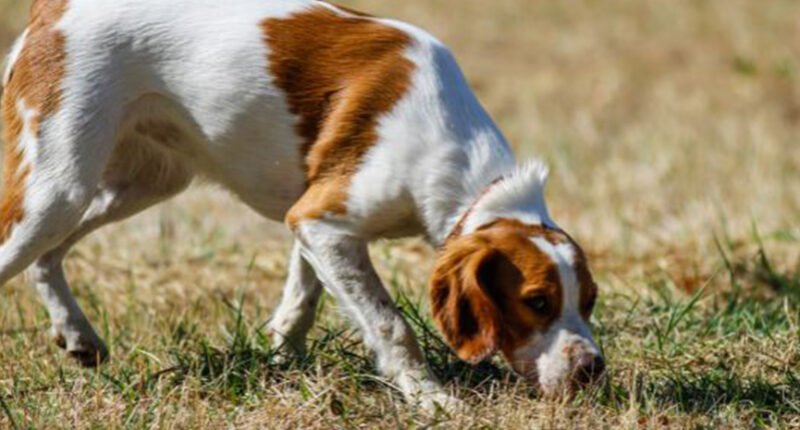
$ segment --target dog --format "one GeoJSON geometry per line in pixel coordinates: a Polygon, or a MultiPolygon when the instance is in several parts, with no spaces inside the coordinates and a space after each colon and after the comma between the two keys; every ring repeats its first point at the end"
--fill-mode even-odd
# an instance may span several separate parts
{"type": "Polygon", "coordinates": [[[588,324],[598,292],[582,248],[550,218],[543,195],[548,169],[536,159],[518,165],[506,140],[477,100],[450,51],[433,36],[407,23],[378,18],[317,0],[35,0],[32,5],[29,24],[10,52],[3,76],[4,191],[0,207],[0,285],[26,269],[48,309],[55,341],[85,366],[96,366],[107,358],[107,350],[71,294],[61,264],[66,253],[76,242],[101,226],[129,217],[185,190],[196,176],[221,185],[266,218],[285,222],[295,237],[284,294],[268,326],[275,345],[301,354],[322,291],[330,293],[360,329],[366,344],[374,351],[380,371],[411,400],[427,406],[456,402],[430,372],[416,338],[377,276],[368,256],[367,244],[374,239],[423,235],[438,251],[429,286],[432,315],[438,329],[459,358],[474,364],[500,353],[515,371],[548,395],[582,386],[601,374],[605,364],[588,324]]]}

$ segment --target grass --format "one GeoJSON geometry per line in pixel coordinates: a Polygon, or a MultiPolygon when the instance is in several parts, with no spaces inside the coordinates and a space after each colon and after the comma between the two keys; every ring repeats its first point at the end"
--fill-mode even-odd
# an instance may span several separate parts
{"type": "MultiPolygon", "coordinates": [[[[800,158],[800,26],[800,4],[791,0],[763,3],[744,0],[565,1],[467,0],[460,2],[409,0],[402,2],[350,1],[346,4],[420,24],[452,46],[479,96],[523,157],[538,153],[552,164],[554,172],[549,191],[550,212],[587,248],[602,292],[592,325],[610,364],[606,379],[569,402],[540,399],[499,360],[473,367],[458,362],[431,327],[424,288],[432,253],[419,239],[376,243],[371,250],[376,266],[419,335],[435,373],[470,406],[467,414],[428,416],[403,403],[399,394],[376,375],[371,356],[327,298],[305,359],[278,361],[263,328],[279,296],[290,242],[283,229],[256,217],[224,193],[201,187],[125,223],[106,228],[81,243],[69,256],[66,269],[77,298],[111,349],[112,361],[93,372],[78,368],[47,340],[48,317],[35,292],[20,279],[0,288],[0,428],[311,428],[800,428],[800,158]]],[[[0,50],[4,50],[24,24],[27,2],[0,0],[0,50]]]]}
{"type": "MultiPolygon", "coordinates": [[[[201,299],[180,306],[182,313],[157,316],[129,316],[115,327],[101,326],[115,360],[94,372],[78,369],[45,342],[40,331],[3,334],[4,356],[16,359],[3,361],[2,402],[6,422],[11,428],[108,427],[141,428],[181,427],[186,428],[268,425],[272,428],[376,428],[426,428],[431,425],[458,428],[590,427],[599,420],[604,426],[720,428],[789,427],[800,425],[800,301],[800,272],[786,274],[770,271],[772,264],[765,250],[759,247],[754,254],[736,258],[718,255],[719,269],[700,290],[688,296],[666,276],[652,278],[646,285],[647,295],[607,291],[600,303],[595,323],[598,340],[611,362],[610,374],[596,387],[572,401],[558,402],[540,399],[498,361],[473,367],[458,362],[434,331],[420,300],[398,276],[388,278],[399,304],[419,335],[435,374],[475,407],[473,415],[427,417],[402,404],[398,393],[377,377],[370,355],[362,346],[357,335],[342,324],[330,301],[323,304],[324,323],[315,332],[307,357],[288,362],[278,361],[263,327],[269,312],[255,305],[259,301],[243,292],[201,299]],[[711,293],[716,287],[729,287],[732,281],[740,288],[711,293]],[[212,329],[202,327],[210,319],[218,325],[212,329]],[[32,348],[36,351],[31,360],[23,360],[32,348]],[[774,284],[786,288],[777,293],[774,284]]],[[[100,306],[91,308],[94,322],[110,318],[100,306]]],[[[13,303],[3,303],[3,315],[13,314],[13,303]]],[[[45,324],[44,310],[38,309],[35,319],[45,324]]],[[[29,313],[22,311],[12,321],[26,320],[29,313]]],[[[144,306],[132,299],[126,303],[144,306]]]]}

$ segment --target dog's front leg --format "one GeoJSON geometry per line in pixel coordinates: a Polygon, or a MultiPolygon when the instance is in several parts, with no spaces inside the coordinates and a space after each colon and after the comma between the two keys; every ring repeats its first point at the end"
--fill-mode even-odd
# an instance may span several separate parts
{"type": "Polygon", "coordinates": [[[446,394],[429,370],[413,332],[399,311],[377,275],[369,258],[366,242],[346,233],[336,227],[321,221],[303,222],[295,229],[304,258],[311,264],[326,289],[361,329],[365,341],[376,354],[379,368],[385,376],[391,379],[409,400],[427,408],[435,408],[437,404],[446,408],[454,408],[459,402],[446,394]]]}

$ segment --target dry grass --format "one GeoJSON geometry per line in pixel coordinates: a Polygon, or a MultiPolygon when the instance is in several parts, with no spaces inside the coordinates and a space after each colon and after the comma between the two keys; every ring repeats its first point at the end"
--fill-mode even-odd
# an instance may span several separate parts
{"type": "MultiPolygon", "coordinates": [[[[285,272],[288,238],[280,228],[257,218],[221,192],[201,188],[121,225],[107,228],[78,245],[66,264],[75,292],[111,348],[112,362],[96,371],[80,370],[47,341],[45,309],[21,278],[0,289],[0,428],[357,428],[438,426],[442,428],[701,428],[800,427],[800,82],[800,3],[793,0],[621,0],[610,2],[541,0],[406,0],[402,2],[345,2],[369,11],[418,23],[452,46],[480,97],[523,157],[538,153],[552,163],[555,172],[549,192],[552,213],[590,250],[603,293],[594,324],[611,366],[609,376],[596,390],[566,404],[537,399],[499,364],[472,369],[457,364],[428,329],[424,318],[418,324],[438,373],[473,406],[468,414],[432,418],[416,413],[374,375],[368,356],[328,301],[308,360],[275,365],[261,328],[277,299],[285,272]]],[[[431,252],[417,240],[376,244],[372,251],[384,277],[411,317],[425,307],[422,297],[431,252]]],[[[4,50],[24,23],[27,1],[0,0],[0,50],[4,50]]]]}

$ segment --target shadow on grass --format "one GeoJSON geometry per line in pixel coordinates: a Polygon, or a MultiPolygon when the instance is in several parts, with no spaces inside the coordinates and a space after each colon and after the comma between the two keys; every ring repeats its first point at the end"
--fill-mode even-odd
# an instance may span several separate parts
{"type": "Polygon", "coordinates": [[[770,381],[760,377],[742,377],[723,370],[703,369],[668,374],[659,371],[638,375],[635,382],[624,385],[612,380],[607,379],[588,395],[583,397],[579,402],[605,406],[619,412],[628,411],[634,398],[639,409],[657,411],[676,410],[683,413],[709,415],[731,408],[739,413],[747,411],[765,418],[791,415],[795,416],[800,415],[800,381],[795,373],[786,371],[778,381],[770,381]]]}
{"type": "Polygon", "coordinates": [[[800,382],[794,374],[786,373],[782,381],[772,382],[759,378],[742,378],[724,372],[701,372],[668,376],[661,380],[652,381],[644,389],[644,396],[651,399],[659,407],[676,407],[683,412],[709,413],[727,405],[735,405],[762,412],[770,412],[778,415],[791,414],[800,414],[800,382]]]}
{"type": "MultiPolygon", "coordinates": [[[[221,346],[213,346],[205,336],[198,339],[189,324],[181,321],[173,332],[171,344],[188,346],[173,349],[172,356],[176,365],[154,378],[152,382],[168,374],[174,384],[182,384],[187,377],[194,377],[203,382],[209,394],[222,391],[234,396],[244,395],[267,384],[284,384],[302,390],[300,375],[334,374],[346,375],[349,381],[364,389],[378,389],[388,385],[381,380],[372,355],[365,347],[355,330],[325,328],[321,329],[321,335],[310,341],[306,353],[301,357],[290,354],[287,359],[274,348],[262,325],[253,328],[247,325],[240,306],[228,304],[232,315],[232,321],[228,328],[227,343],[221,346]]],[[[488,391],[488,382],[515,379],[509,372],[491,363],[484,363],[472,366],[459,360],[436,334],[431,324],[419,314],[418,308],[402,295],[398,300],[399,307],[416,332],[421,345],[432,371],[443,382],[476,392],[488,391]]]]}

